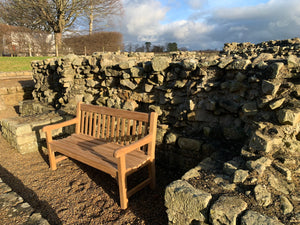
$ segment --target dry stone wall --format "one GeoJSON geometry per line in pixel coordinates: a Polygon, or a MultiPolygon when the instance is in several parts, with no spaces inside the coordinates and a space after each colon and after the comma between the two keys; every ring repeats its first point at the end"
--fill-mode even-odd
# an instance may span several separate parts
{"type": "MultiPolygon", "coordinates": [[[[81,101],[110,107],[141,111],[156,111],[159,115],[157,142],[157,162],[182,169],[191,168],[181,179],[172,183],[166,190],[165,200],[170,224],[292,224],[300,222],[299,196],[300,172],[299,164],[300,116],[300,39],[296,38],[288,40],[264,42],[256,45],[249,43],[235,43],[225,44],[223,51],[215,54],[206,54],[195,52],[182,53],[176,52],[166,55],[156,55],[144,53],[97,53],[87,57],[72,55],[61,58],[32,62],[35,87],[33,94],[36,105],[31,108],[41,110],[50,106],[57,110],[73,113],[77,102],[81,101]]],[[[23,108],[32,109],[28,106],[23,108]]]]}
{"type": "Polygon", "coordinates": [[[292,39],[287,41],[268,42],[256,45],[251,44],[226,44],[223,51],[219,54],[210,54],[206,55],[196,52],[174,52],[164,56],[158,56],[151,53],[96,53],[91,56],[85,57],[71,55],[61,58],[32,62],[35,87],[33,94],[35,100],[44,104],[52,105],[55,109],[62,109],[71,113],[78,101],[111,107],[142,111],[156,111],[159,115],[157,145],[163,151],[158,151],[158,156],[170,165],[183,168],[190,168],[198,163],[204,157],[221,148],[229,149],[232,153],[236,153],[250,139],[250,145],[258,150],[266,153],[275,152],[273,144],[279,146],[286,137],[291,145],[298,142],[298,128],[300,87],[297,82],[299,69],[299,39],[292,39]],[[282,45],[287,42],[287,46],[282,45]]]}

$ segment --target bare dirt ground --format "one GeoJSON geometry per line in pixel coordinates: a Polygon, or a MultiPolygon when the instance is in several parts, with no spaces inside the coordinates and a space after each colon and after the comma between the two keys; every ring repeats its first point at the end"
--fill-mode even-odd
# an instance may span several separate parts
{"type": "MultiPolygon", "coordinates": [[[[117,183],[108,175],[78,162],[67,159],[61,163],[56,171],[51,171],[48,166],[47,161],[44,157],[43,153],[31,153],[23,155],[19,154],[15,149],[11,148],[5,140],[0,135],[0,143],[1,147],[0,156],[0,177],[17,193],[37,211],[41,213],[44,218],[48,220],[50,224],[167,224],[167,216],[165,212],[164,201],[164,190],[166,185],[176,179],[175,176],[158,167],[157,172],[158,177],[156,190],[152,190],[147,187],[130,198],[128,210],[121,210],[119,204],[117,183]]],[[[136,179],[129,177],[129,182],[136,179]]],[[[144,174],[137,174],[141,177],[144,174]]],[[[1,221],[6,218],[0,218],[1,221]]]]}
{"type": "MultiPolygon", "coordinates": [[[[39,152],[31,153],[22,155],[9,145],[0,133],[0,178],[6,183],[18,194],[33,207],[36,212],[40,212],[44,218],[48,220],[50,224],[160,224],[167,224],[167,218],[166,209],[164,206],[164,191],[166,186],[180,176],[157,165],[157,187],[154,191],[147,187],[134,195],[129,200],[129,208],[123,211],[119,206],[119,197],[117,184],[115,180],[109,176],[97,170],[76,161],[68,159],[60,163],[56,172],[49,169],[46,148],[39,152]]],[[[0,112],[0,119],[5,118],[18,116],[13,105],[0,112]]],[[[8,218],[6,214],[0,213],[0,218],[1,224],[16,224],[12,218],[8,218]]],[[[145,174],[139,173],[128,178],[129,185],[139,179],[143,178],[145,174]]],[[[14,85],[10,82],[1,81],[0,86],[14,85]]]]}

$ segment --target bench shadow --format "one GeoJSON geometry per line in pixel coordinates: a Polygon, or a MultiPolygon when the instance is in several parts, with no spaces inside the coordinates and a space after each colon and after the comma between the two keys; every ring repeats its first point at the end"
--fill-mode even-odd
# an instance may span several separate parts
{"type": "MultiPolygon", "coordinates": [[[[156,187],[153,191],[149,186],[147,186],[129,198],[129,202],[128,207],[126,210],[121,210],[121,215],[126,213],[127,210],[130,210],[135,214],[137,218],[142,219],[146,225],[151,225],[155,224],[160,225],[164,225],[168,223],[166,211],[167,210],[164,204],[164,194],[166,186],[181,176],[180,172],[176,171],[171,171],[157,163],[156,168],[156,187]]],[[[117,181],[109,175],[101,171],[77,161],[70,158],[76,165],[86,173],[91,180],[92,180],[106,192],[112,200],[113,199],[117,204],[119,208],[120,206],[119,191],[117,181]]],[[[133,187],[143,180],[147,178],[148,172],[147,166],[128,176],[128,185],[129,189],[133,187]]],[[[134,223],[135,224],[141,224],[138,222],[134,223]]]]}
{"type": "Polygon", "coordinates": [[[52,225],[62,225],[62,223],[55,211],[49,204],[47,201],[41,201],[35,192],[24,185],[22,181],[17,178],[11,173],[6,169],[0,165],[0,176],[4,183],[5,183],[15,192],[24,199],[24,201],[30,204],[33,209],[37,212],[41,213],[42,216],[52,225]]]}

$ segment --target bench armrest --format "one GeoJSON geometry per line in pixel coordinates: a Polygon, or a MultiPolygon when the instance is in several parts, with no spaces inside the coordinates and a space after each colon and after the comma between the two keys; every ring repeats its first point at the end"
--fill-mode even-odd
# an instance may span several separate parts
{"type": "Polygon", "coordinates": [[[57,129],[68,126],[74,124],[78,123],[79,119],[76,117],[70,120],[55,124],[49,125],[46,126],[42,128],[42,131],[45,132],[51,131],[57,129]]]}
{"type": "Polygon", "coordinates": [[[120,148],[116,150],[115,149],[114,156],[116,158],[118,158],[128,153],[145,145],[151,143],[151,142],[153,138],[153,134],[149,134],[139,140],[131,144],[120,148]]]}

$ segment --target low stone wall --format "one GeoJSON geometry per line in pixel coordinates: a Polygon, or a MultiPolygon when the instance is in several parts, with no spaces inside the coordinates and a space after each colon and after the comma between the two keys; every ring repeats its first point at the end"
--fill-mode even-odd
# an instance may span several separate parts
{"type": "Polygon", "coordinates": [[[18,106],[20,101],[22,101],[28,99],[32,99],[32,92],[34,88],[34,83],[32,77],[32,72],[12,72],[6,73],[0,72],[0,110],[6,110],[8,106],[9,107],[14,106],[18,106]]]}
{"type": "Polygon", "coordinates": [[[151,54],[108,53],[106,54],[96,53],[92,56],[82,57],[71,55],[61,58],[32,62],[35,87],[33,94],[35,102],[48,105],[60,110],[73,113],[77,102],[81,101],[110,107],[149,112],[156,111],[159,115],[157,142],[157,161],[169,166],[184,169],[196,167],[188,172],[182,179],[173,183],[167,188],[165,197],[170,224],[210,223],[215,224],[290,224],[299,221],[299,179],[300,102],[300,75],[300,40],[296,39],[266,42],[255,45],[247,43],[236,43],[226,44],[223,51],[218,54],[186,53],[174,52],[169,55],[159,56],[151,54]],[[196,181],[207,179],[207,183],[200,184],[196,181]]]}
{"type": "Polygon", "coordinates": [[[32,78],[32,72],[30,71],[20,71],[16,72],[0,72],[0,79],[4,79],[19,78],[32,78]]]}
{"type": "MultiPolygon", "coordinates": [[[[47,112],[42,114],[34,115],[23,117],[19,117],[3,119],[0,122],[1,127],[2,131],[2,135],[10,144],[12,146],[18,150],[22,154],[33,152],[41,150],[45,140],[45,133],[41,131],[42,127],[47,125],[64,121],[73,117],[66,115],[60,115],[57,113],[51,112],[47,112]]],[[[64,129],[60,129],[53,131],[53,136],[57,136],[63,134],[70,133],[69,129],[73,129],[68,127],[64,129]]]]}
{"type": "MultiPolygon", "coordinates": [[[[266,44],[252,47],[261,49],[261,55],[257,51],[241,52],[237,51],[232,54],[225,50],[219,54],[204,55],[196,52],[186,53],[175,52],[167,56],[156,56],[151,53],[134,54],[124,53],[96,53],[92,56],[82,57],[71,55],[61,58],[32,62],[35,87],[33,94],[35,101],[51,105],[55,108],[71,112],[79,101],[111,107],[142,111],[156,111],[159,115],[158,135],[157,140],[158,152],[158,157],[167,164],[182,168],[190,168],[198,163],[200,159],[211,154],[221,148],[226,148],[236,154],[249,139],[261,140],[261,143],[267,142],[266,153],[272,148],[269,139],[275,140],[290,137],[295,143],[298,132],[296,128],[288,134],[284,132],[271,132],[273,136],[256,129],[271,124],[294,124],[298,122],[298,108],[299,86],[295,80],[299,71],[298,48],[294,47],[292,53],[288,48],[268,54],[269,48],[266,44]]],[[[293,39],[288,42],[298,44],[298,39],[293,39]]],[[[272,47],[277,46],[272,41],[272,47]]]]}

